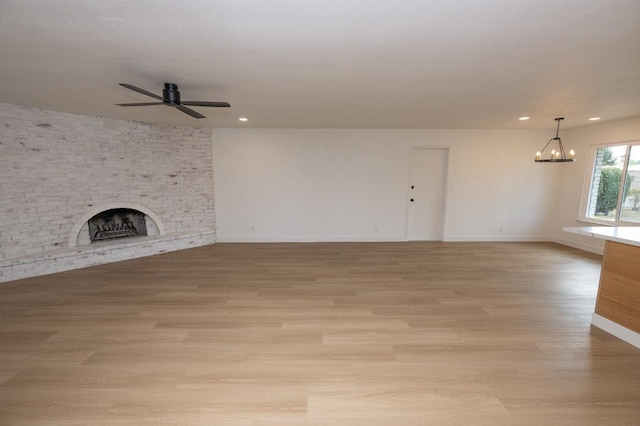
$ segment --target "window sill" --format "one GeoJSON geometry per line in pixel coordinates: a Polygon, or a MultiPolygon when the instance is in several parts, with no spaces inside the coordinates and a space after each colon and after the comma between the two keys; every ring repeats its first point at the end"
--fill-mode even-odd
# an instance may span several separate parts
{"type": "Polygon", "coordinates": [[[593,224],[602,226],[619,227],[636,227],[640,225],[640,224],[632,222],[625,222],[617,221],[619,222],[611,221],[607,221],[590,218],[579,217],[574,220],[581,222],[593,224]]]}
{"type": "Polygon", "coordinates": [[[620,226],[615,222],[607,221],[590,218],[578,217],[580,218],[576,218],[576,221],[581,222],[599,225],[606,226],[620,226]]]}

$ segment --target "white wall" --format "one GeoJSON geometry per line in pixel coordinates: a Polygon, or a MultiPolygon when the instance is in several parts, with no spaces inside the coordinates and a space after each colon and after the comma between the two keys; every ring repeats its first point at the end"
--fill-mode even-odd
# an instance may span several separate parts
{"type": "Polygon", "coordinates": [[[577,152],[577,160],[574,168],[565,168],[561,177],[560,191],[558,195],[560,202],[554,212],[554,221],[558,226],[553,226],[553,239],[560,243],[598,253],[602,253],[604,242],[600,240],[563,232],[561,227],[568,226],[592,226],[593,224],[577,220],[579,215],[584,186],[588,184],[588,174],[592,165],[588,163],[588,157],[591,146],[608,143],[640,141],[640,117],[623,120],[594,124],[561,132],[563,143],[567,149],[572,146],[577,152]]]}
{"type": "Polygon", "coordinates": [[[549,139],[551,131],[420,130],[260,129],[213,129],[214,171],[216,186],[217,241],[387,241],[406,240],[409,177],[412,146],[449,147],[448,184],[445,217],[444,241],[506,240],[550,240],[551,229],[549,213],[556,198],[558,168],[533,163],[534,154],[549,139]]]}

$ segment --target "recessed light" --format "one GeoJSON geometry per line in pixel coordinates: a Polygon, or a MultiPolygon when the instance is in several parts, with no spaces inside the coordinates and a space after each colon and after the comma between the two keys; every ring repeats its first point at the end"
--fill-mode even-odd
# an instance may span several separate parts
{"type": "Polygon", "coordinates": [[[246,122],[248,121],[248,118],[244,117],[240,117],[239,120],[239,121],[246,122]]]}
{"type": "Polygon", "coordinates": [[[525,121],[530,119],[530,117],[528,116],[521,116],[523,117],[519,117],[520,122],[521,121],[525,121]]]}
{"type": "Polygon", "coordinates": [[[596,121],[602,119],[599,117],[593,117],[589,118],[589,121],[596,121]]]}

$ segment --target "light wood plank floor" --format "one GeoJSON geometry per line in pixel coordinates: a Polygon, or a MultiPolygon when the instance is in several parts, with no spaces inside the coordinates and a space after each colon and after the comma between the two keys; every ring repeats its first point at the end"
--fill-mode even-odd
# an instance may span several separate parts
{"type": "Polygon", "coordinates": [[[522,425],[640,425],[640,350],[590,326],[600,272],[601,257],[547,243],[321,243],[317,244],[221,244],[30,279],[0,284],[0,425],[522,425]]]}

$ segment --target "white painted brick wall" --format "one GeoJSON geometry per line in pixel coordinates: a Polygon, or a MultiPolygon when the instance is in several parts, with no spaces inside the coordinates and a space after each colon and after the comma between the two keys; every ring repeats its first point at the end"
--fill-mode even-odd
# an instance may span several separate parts
{"type": "Polygon", "coordinates": [[[67,265],[88,265],[103,262],[105,252],[116,251],[105,257],[117,260],[155,253],[164,248],[168,251],[187,245],[183,239],[205,243],[215,242],[215,220],[211,129],[165,126],[47,111],[0,103],[0,281],[57,271],[55,259],[64,259],[67,265]],[[93,248],[68,247],[68,243],[73,226],[91,209],[114,202],[141,205],[156,214],[164,226],[166,235],[148,238],[147,247],[137,244],[135,251],[118,243],[111,249],[98,252],[93,248]]]}

